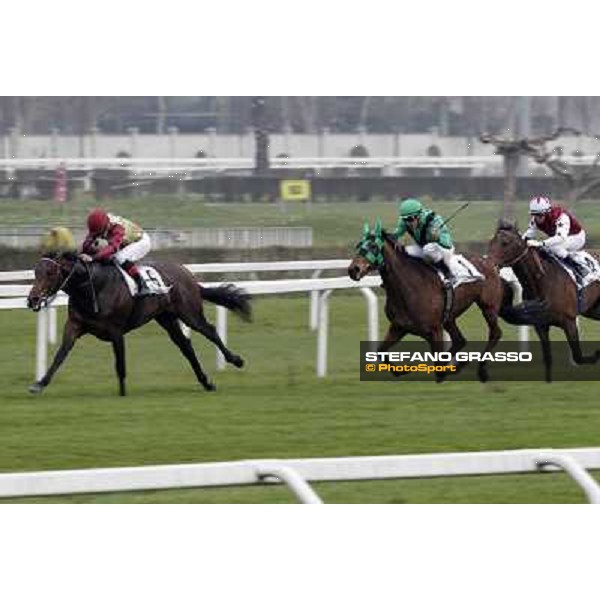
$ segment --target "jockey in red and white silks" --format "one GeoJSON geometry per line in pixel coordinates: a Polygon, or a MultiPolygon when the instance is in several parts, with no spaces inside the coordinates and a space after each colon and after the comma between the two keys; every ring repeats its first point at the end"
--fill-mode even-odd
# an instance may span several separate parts
{"type": "Polygon", "coordinates": [[[528,246],[541,246],[562,260],[584,247],[586,239],[585,231],[574,215],[564,208],[551,202],[547,197],[535,197],[530,201],[529,210],[531,218],[528,228],[523,236],[527,241],[528,246]],[[534,239],[539,230],[549,236],[543,243],[534,239]]]}

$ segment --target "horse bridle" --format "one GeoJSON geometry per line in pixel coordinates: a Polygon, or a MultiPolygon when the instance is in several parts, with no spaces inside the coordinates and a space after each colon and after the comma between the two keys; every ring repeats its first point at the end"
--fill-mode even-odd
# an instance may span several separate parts
{"type": "MultiPolygon", "coordinates": [[[[73,274],[75,269],[73,267],[70,272],[65,278],[62,283],[59,287],[53,294],[49,294],[40,300],[40,308],[44,308],[50,305],[54,300],[60,291],[61,292],[63,290],[69,281],[73,274]]],[[[62,265],[57,261],[48,257],[44,257],[40,260],[50,262],[57,266],[60,272],[62,272],[62,265]]]]}
{"type": "Polygon", "coordinates": [[[529,249],[529,248],[526,244],[525,247],[523,251],[514,259],[509,262],[505,262],[503,266],[506,267],[511,267],[521,261],[526,255],[529,249]]]}
{"type": "MultiPolygon", "coordinates": [[[[503,267],[511,267],[519,263],[527,254],[529,250],[529,245],[528,247],[526,243],[523,251],[515,258],[508,262],[504,263],[503,267]]],[[[534,274],[534,277],[539,278],[545,274],[545,269],[541,263],[538,255],[534,252],[533,258],[540,272],[539,276],[534,274]]]]}

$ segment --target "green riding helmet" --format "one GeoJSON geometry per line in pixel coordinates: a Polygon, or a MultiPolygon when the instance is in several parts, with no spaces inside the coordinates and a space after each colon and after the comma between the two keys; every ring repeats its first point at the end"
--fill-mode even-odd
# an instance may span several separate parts
{"type": "Polygon", "coordinates": [[[403,218],[419,215],[423,209],[423,206],[419,200],[412,198],[408,198],[403,201],[400,205],[400,216],[403,218]]]}

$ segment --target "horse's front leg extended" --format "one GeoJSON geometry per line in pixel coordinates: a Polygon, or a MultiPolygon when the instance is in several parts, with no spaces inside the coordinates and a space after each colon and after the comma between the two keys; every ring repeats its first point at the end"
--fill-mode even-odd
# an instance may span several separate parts
{"type": "Polygon", "coordinates": [[[75,342],[83,333],[81,326],[69,319],[65,325],[61,345],[57,351],[50,367],[46,373],[41,379],[30,386],[28,390],[32,393],[40,393],[51,381],[56,372],[63,362],[73,347],[75,342]]]}

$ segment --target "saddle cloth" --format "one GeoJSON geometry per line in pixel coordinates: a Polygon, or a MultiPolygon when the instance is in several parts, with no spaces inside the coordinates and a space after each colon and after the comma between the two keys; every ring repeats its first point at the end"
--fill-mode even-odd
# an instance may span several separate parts
{"type": "MultiPolygon", "coordinates": [[[[161,276],[157,270],[150,266],[138,266],[141,275],[150,289],[157,294],[167,294],[171,286],[166,286],[161,276]]],[[[137,285],[134,280],[121,266],[117,265],[118,269],[122,275],[132,296],[137,295],[137,285]]]]}
{"type": "Polygon", "coordinates": [[[600,265],[596,259],[592,255],[585,251],[578,251],[570,255],[573,260],[580,266],[584,274],[580,286],[578,283],[571,269],[560,260],[558,261],[578,287],[578,289],[583,289],[595,281],[600,281],[600,265]]]}
{"type": "MultiPolygon", "coordinates": [[[[454,289],[463,284],[485,279],[484,275],[468,260],[462,254],[454,254],[450,261],[450,269],[454,278],[453,281],[453,287],[454,289]]],[[[445,282],[444,275],[437,269],[439,275],[443,282],[445,282]]]]}

